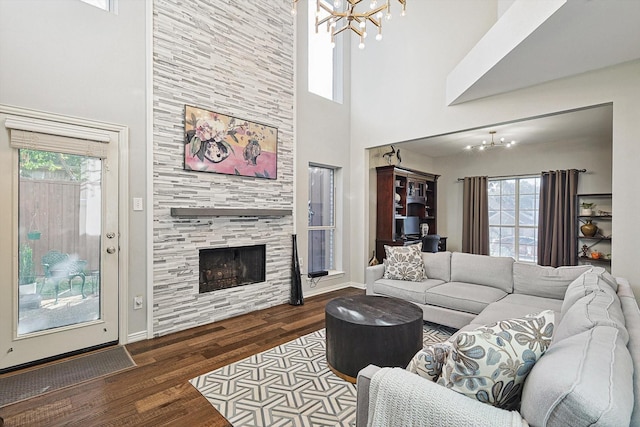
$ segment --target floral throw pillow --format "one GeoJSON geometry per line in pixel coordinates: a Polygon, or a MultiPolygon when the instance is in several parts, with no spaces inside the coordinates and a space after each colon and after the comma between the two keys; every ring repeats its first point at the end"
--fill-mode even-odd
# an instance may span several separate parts
{"type": "Polygon", "coordinates": [[[438,383],[457,392],[491,405],[508,410],[518,409],[524,381],[538,359],[543,355],[550,345],[554,327],[554,314],[550,309],[535,315],[530,315],[523,318],[506,320],[480,327],[478,329],[459,333],[445,362],[438,383]]]}
{"type": "Polygon", "coordinates": [[[430,345],[417,352],[410,362],[406,369],[410,372],[415,373],[427,379],[436,382],[440,377],[443,366],[452,348],[452,344],[448,342],[443,342],[430,345]]]}
{"type": "Polygon", "coordinates": [[[389,279],[413,281],[419,281],[423,280],[425,276],[424,269],[424,264],[421,251],[422,243],[418,243],[407,246],[384,246],[386,255],[384,262],[385,268],[384,278],[389,279]]]}

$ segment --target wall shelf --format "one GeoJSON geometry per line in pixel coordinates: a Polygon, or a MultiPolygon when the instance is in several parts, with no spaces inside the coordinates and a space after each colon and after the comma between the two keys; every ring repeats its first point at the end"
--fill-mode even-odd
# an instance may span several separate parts
{"type": "Polygon", "coordinates": [[[576,222],[577,236],[576,236],[578,256],[578,264],[598,264],[610,270],[611,262],[611,258],[599,258],[595,259],[584,255],[589,253],[598,252],[603,255],[610,254],[611,250],[611,229],[612,217],[611,213],[612,193],[598,193],[596,194],[579,194],[576,198],[576,222]],[[591,222],[598,227],[595,235],[590,237],[582,235],[580,227],[588,222],[591,222]],[[591,203],[595,204],[595,208],[590,215],[581,215],[580,208],[582,203],[591,203]],[[604,213],[600,215],[598,211],[604,213]]]}

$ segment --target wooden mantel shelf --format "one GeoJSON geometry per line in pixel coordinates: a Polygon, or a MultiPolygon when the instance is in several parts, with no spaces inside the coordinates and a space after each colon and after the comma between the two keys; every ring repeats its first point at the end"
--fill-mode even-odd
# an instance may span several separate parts
{"type": "Polygon", "coordinates": [[[172,217],[215,217],[224,216],[247,217],[275,217],[292,215],[292,209],[259,209],[236,208],[206,208],[171,208],[170,213],[172,217]]]}

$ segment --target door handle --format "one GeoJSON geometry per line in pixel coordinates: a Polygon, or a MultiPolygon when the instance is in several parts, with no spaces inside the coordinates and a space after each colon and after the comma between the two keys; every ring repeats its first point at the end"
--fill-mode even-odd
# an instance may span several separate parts
{"type": "Polygon", "coordinates": [[[107,247],[106,251],[110,254],[114,254],[116,251],[115,247],[111,246],[113,247],[107,247]]]}

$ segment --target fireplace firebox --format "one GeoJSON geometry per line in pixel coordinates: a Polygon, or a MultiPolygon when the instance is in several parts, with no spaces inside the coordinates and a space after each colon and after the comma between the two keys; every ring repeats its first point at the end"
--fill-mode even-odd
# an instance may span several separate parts
{"type": "Polygon", "coordinates": [[[199,250],[199,269],[200,273],[199,284],[199,293],[203,293],[265,281],[266,263],[266,245],[254,245],[250,246],[223,248],[203,249],[199,250]]]}

